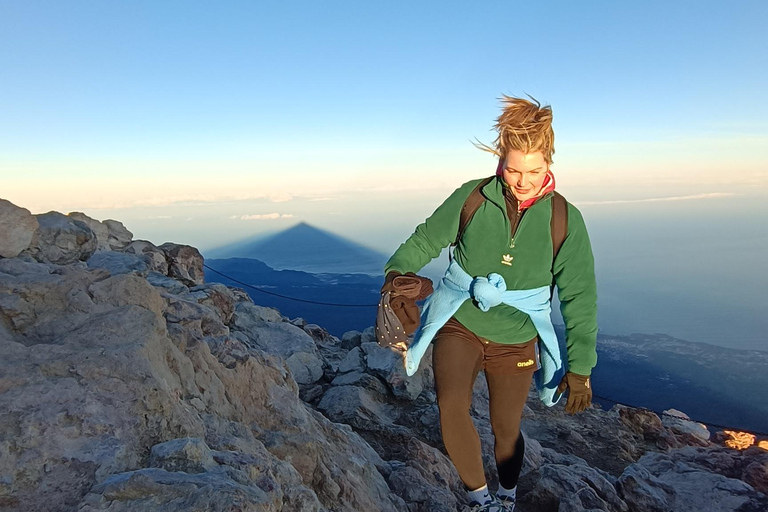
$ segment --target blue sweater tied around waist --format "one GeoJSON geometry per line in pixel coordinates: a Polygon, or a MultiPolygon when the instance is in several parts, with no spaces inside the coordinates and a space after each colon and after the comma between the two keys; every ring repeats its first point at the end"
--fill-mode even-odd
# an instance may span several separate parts
{"type": "Polygon", "coordinates": [[[474,298],[481,310],[485,312],[491,308],[503,303],[528,314],[538,332],[541,368],[534,373],[534,379],[540,398],[544,404],[551,407],[557,403],[562,395],[556,389],[564,374],[564,365],[557,339],[551,319],[550,288],[546,286],[527,290],[507,290],[505,281],[499,273],[492,273],[485,277],[472,277],[453,259],[434,291],[426,300],[422,310],[420,324],[414,336],[414,340],[406,352],[405,367],[408,376],[414,375],[418,369],[419,364],[429,345],[440,328],[451,318],[465,300],[474,298]]]}

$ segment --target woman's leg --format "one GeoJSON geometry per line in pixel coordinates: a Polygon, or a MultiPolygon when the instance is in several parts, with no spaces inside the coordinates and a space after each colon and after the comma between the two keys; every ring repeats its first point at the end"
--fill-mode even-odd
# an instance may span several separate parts
{"type": "Polygon", "coordinates": [[[483,486],[486,482],[482,460],[480,440],[470,416],[470,411],[474,382],[481,367],[483,354],[480,349],[467,339],[467,335],[463,330],[463,326],[457,327],[452,322],[440,330],[435,338],[433,350],[433,366],[442,437],[446,449],[464,484],[468,490],[474,490],[483,486]]]}
{"type": "Polygon", "coordinates": [[[533,371],[519,374],[490,373],[486,370],[489,392],[490,419],[495,441],[495,456],[499,477],[500,484],[507,489],[511,489],[516,486],[523,463],[524,447],[524,441],[520,429],[521,416],[532,380],[533,371]]]}

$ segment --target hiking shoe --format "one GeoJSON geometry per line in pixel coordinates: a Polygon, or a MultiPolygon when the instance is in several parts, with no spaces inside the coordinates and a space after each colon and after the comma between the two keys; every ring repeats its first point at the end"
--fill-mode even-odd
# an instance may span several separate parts
{"type": "Polygon", "coordinates": [[[493,499],[483,504],[476,502],[471,502],[470,505],[469,512],[504,512],[504,510],[495,499],[493,499]]]}
{"type": "Polygon", "coordinates": [[[514,498],[510,498],[503,496],[496,496],[495,498],[497,503],[500,508],[499,510],[505,512],[514,512],[515,508],[516,501],[514,498]]]}

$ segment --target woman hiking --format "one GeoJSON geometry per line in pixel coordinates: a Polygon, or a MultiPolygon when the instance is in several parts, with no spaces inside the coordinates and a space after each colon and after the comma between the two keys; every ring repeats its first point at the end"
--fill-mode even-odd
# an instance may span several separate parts
{"type": "MultiPolygon", "coordinates": [[[[386,264],[382,303],[391,304],[390,313],[395,309],[394,297],[401,297],[398,314],[404,325],[414,318],[415,301],[425,297],[416,273],[451,244],[456,244],[447,273],[426,301],[414,340],[403,355],[408,375],[413,375],[431,340],[434,344],[432,358],[442,437],[447,452],[467,490],[472,512],[514,511],[517,484],[523,461],[525,442],[520,429],[522,411],[534,377],[540,398],[551,407],[567,391],[566,413],[582,412],[591,402],[592,393],[589,376],[596,363],[596,286],[590,241],[580,212],[555,192],[555,180],[550,168],[555,148],[551,108],[536,102],[504,95],[502,112],[495,125],[498,135],[492,146],[476,145],[500,159],[495,176],[468,181],[455,190],[395,252],[386,264]],[[480,441],[470,416],[473,385],[480,370],[484,370],[488,384],[490,421],[495,440],[494,451],[500,487],[494,497],[489,491],[482,462],[480,441]],[[549,315],[552,284],[557,285],[566,331],[567,354],[561,356],[549,315]],[[482,194],[467,224],[459,228],[471,195],[478,197],[482,194]]],[[[404,351],[404,339],[399,328],[392,344],[404,351]]]]}

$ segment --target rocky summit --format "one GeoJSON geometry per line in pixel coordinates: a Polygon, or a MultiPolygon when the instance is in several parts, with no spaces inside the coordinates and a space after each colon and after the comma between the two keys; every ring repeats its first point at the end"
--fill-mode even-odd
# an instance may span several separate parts
{"type": "MultiPolygon", "coordinates": [[[[81,213],[36,215],[0,199],[0,511],[81,512],[108,511],[457,511],[468,506],[462,485],[441,444],[432,373],[427,363],[415,377],[407,378],[398,355],[375,344],[372,328],[333,337],[321,326],[255,304],[243,290],[203,281],[202,256],[193,246],[137,240],[119,221],[96,221],[81,213]]],[[[594,407],[577,416],[565,415],[562,404],[546,409],[532,392],[522,420],[527,449],[518,495],[520,512],[768,511],[768,452],[755,446],[740,451],[720,445],[703,427],[688,422],[663,420],[651,411],[617,406],[607,411],[594,407]]],[[[487,393],[482,375],[476,385],[472,412],[483,443],[487,468],[494,466],[487,393]]]]}

